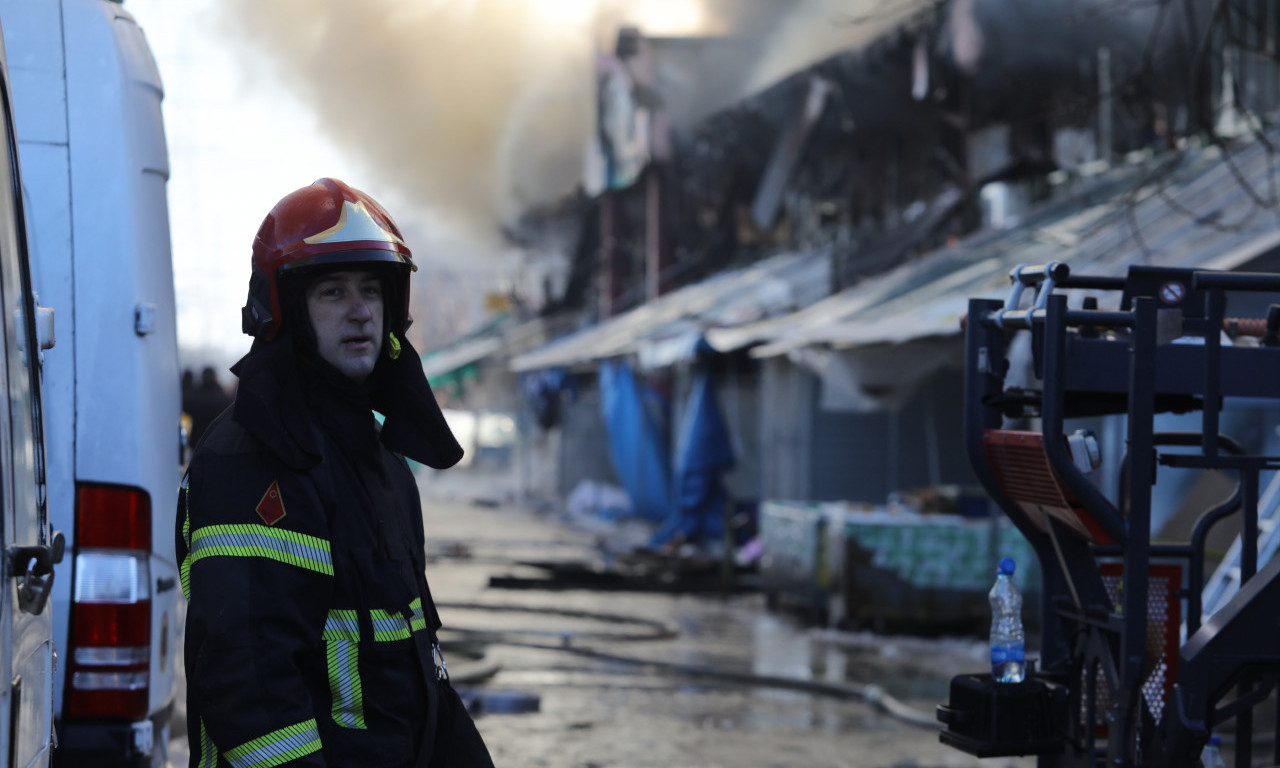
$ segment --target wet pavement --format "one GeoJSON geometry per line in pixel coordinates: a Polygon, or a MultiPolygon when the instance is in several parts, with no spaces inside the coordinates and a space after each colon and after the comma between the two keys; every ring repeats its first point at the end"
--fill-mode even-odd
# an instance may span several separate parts
{"type": "MultiPolygon", "coordinates": [[[[532,561],[600,562],[600,552],[627,546],[611,528],[570,523],[560,514],[492,500],[507,494],[466,492],[467,484],[435,482],[423,477],[430,581],[444,621],[449,667],[457,688],[477,703],[477,723],[499,767],[603,768],[836,767],[1032,766],[1033,758],[978,759],[939,744],[934,708],[945,699],[950,676],[983,669],[986,645],[974,638],[929,639],[844,632],[803,626],[787,614],[768,611],[760,594],[692,594],[571,589],[497,589],[489,587],[490,576],[541,576],[546,574],[518,563],[532,561]],[[881,693],[902,706],[895,716],[873,702],[881,693]]],[[[176,722],[170,764],[186,765],[185,723],[176,722]]]]}

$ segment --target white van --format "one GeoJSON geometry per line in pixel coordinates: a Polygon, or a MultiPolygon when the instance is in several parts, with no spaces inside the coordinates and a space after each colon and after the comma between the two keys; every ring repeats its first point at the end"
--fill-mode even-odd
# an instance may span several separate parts
{"type": "Polygon", "coordinates": [[[49,602],[53,566],[62,559],[63,540],[50,528],[47,514],[39,348],[53,344],[52,313],[36,308],[31,283],[27,235],[6,57],[0,45],[0,227],[0,385],[7,391],[0,409],[0,571],[6,575],[0,590],[0,764],[6,768],[48,765],[52,749],[53,675],[53,620],[49,602]]]}
{"type": "Polygon", "coordinates": [[[70,561],[60,568],[51,593],[53,636],[58,661],[52,685],[58,742],[53,763],[68,766],[160,766],[165,762],[182,629],[173,526],[180,469],[180,381],[166,191],[168,159],[161,113],[161,83],[147,41],[128,11],[108,0],[0,0],[0,20],[8,53],[35,288],[41,303],[57,310],[59,343],[44,356],[44,388],[49,514],[52,527],[65,533],[70,561]]]}

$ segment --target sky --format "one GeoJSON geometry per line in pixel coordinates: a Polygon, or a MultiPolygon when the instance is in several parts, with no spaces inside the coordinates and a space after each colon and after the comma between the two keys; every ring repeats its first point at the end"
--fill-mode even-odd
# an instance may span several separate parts
{"type": "Polygon", "coordinates": [[[264,216],[281,196],[324,175],[364,181],[369,193],[378,196],[376,180],[364,178],[350,156],[336,148],[317,124],[313,111],[286,90],[252,74],[241,48],[232,44],[213,0],[128,0],[125,4],[148,36],[165,88],[164,113],[170,158],[169,205],[180,345],[186,365],[214,364],[223,367],[248,349],[250,339],[239,332],[240,313],[247,291],[252,239],[264,216]]]}

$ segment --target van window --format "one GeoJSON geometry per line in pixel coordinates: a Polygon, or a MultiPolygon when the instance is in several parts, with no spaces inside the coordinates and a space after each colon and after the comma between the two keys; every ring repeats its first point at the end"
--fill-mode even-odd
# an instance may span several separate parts
{"type": "MultiPolygon", "coordinates": [[[[22,224],[16,161],[16,141],[12,133],[12,123],[7,114],[4,121],[5,151],[0,153],[0,319],[4,337],[3,380],[7,391],[10,429],[8,434],[0,434],[0,440],[12,447],[12,476],[0,479],[6,487],[6,525],[9,541],[44,541],[37,512],[41,501],[37,496],[37,483],[31,373],[27,368],[22,347],[26,345],[25,330],[21,322],[24,316],[24,251],[26,244],[20,228],[22,224]]],[[[26,357],[28,361],[38,360],[39,349],[33,349],[26,357]]]]}

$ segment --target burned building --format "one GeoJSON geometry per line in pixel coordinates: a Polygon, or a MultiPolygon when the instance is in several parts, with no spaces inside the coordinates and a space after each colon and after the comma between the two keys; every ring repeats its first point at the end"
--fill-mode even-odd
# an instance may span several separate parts
{"type": "MultiPolygon", "coordinates": [[[[879,5],[881,16],[897,10],[894,22],[863,46],[828,58],[703,117],[682,101],[680,70],[688,80],[691,63],[745,49],[731,41],[648,38],[634,28],[620,30],[613,53],[599,56],[599,133],[586,174],[597,236],[577,250],[559,303],[580,304],[594,291],[593,309],[605,317],[725,268],[783,251],[833,243],[833,291],[982,226],[999,226],[1051,195],[1050,173],[1070,174],[1139,151],[1159,151],[1214,125],[1214,104],[1222,102],[1221,67],[1201,47],[1209,21],[1207,2],[1182,3],[1177,12],[1063,0],[1034,4],[971,0],[929,4],[902,0],[879,5]]],[[[1238,46],[1231,55],[1251,61],[1268,49],[1251,53],[1238,46]]],[[[874,26],[880,18],[868,15],[841,23],[874,26]]]]}
{"type": "MultiPolygon", "coordinates": [[[[641,352],[694,349],[699,338],[721,356],[724,393],[753,404],[754,415],[729,425],[754,471],[742,495],[883,501],[885,494],[914,483],[965,482],[964,462],[951,462],[960,417],[945,402],[961,386],[954,316],[945,330],[901,337],[878,321],[873,308],[893,305],[897,324],[912,316],[895,298],[982,288],[1043,238],[1060,238],[1065,259],[1085,240],[1112,251],[1116,265],[1155,252],[1130,231],[1132,204],[1163,195],[1166,208],[1136,218],[1153,223],[1166,214],[1196,222],[1196,178],[1228,178],[1212,147],[1249,143],[1277,107],[1276,50],[1280,19],[1272,7],[1252,0],[1212,9],[1206,1],[1147,6],[1063,0],[1032,4],[982,0],[916,3],[875,3],[896,12],[890,24],[872,14],[846,21],[876,26],[863,45],[829,57],[688,123],[672,120],[662,86],[664,41],[623,29],[611,54],[600,56],[600,129],[587,168],[585,193],[571,202],[578,214],[566,281],[548,307],[577,309],[583,331],[516,359],[517,370],[575,366],[588,386],[595,362],[630,359],[678,400],[705,356],[641,352]],[[718,278],[750,282],[752,264],[768,272],[783,257],[794,259],[794,276],[774,274],[780,296],[734,312],[712,312],[685,288],[718,278]],[[927,365],[871,365],[876,371],[909,370],[896,380],[851,380],[843,397],[820,369],[860,348],[902,361],[917,353],[927,365]],[[849,471],[866,445],[897,446],[877,454],[881,470],[849,471]]],[[[1183,264],[1210,257],[1230,243],[1209,238],[1169,258],[1183,264]]],[[[1252,230],[1235,267],[1266,255],[1265,232],[1252,230]]]]}

